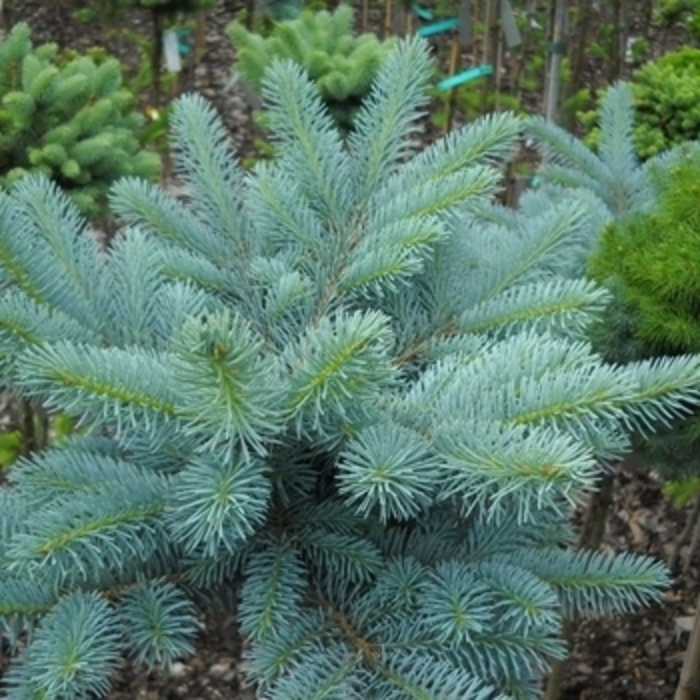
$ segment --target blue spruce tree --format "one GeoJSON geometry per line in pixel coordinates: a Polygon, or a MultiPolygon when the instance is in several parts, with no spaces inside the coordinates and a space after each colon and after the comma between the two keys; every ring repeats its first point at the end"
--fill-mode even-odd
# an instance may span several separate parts
{"type": "Polygon", "coordinates": [[[277,63],[269,71],[264,90],[279,157],[246,174],[227,151],[225,131],[209,106],[197,96],[180,99],[174,110],[175,151],[186,202],[138,179],[124,179],[113,190],[112,206],[126,226],[107,252],[95,245],[69,201],[44,179],[28,178],[0,200],[0,262],[5,290],[0,306],[1,380],[22,395],[81,420],[75,436],[17,465],[0,497],[0,619],[18,657],[4,680],[10,699],[103,696],[124,653],[147,665],[168,664],[193,650],[199,606],[240,584],[239,628],[249,641],[246,664],[261,697],[282,700],[363,697],[377,700],[535,698],[548,660],[566,653],[558,634],[567,615],[623,612],[656,599],[668,580],[665,567],[646,558],[571,550],[570,507],[593,488],[601,461],[624,453],[630,429],[645,430],[698,404],[700,360],[682,357],[610,366],[585,341],[586,326],[603,308],[608,294],[581,277],[581,263],[596,231],[585,200],[565,194],[554,203],[534,193],[517,214],[489,204],[500,183],[498,164],[512,152],[522,125],[508,113],[487,117],[419,152],[414,137],[431,69],[426,47],[419,40],[406,40],[388,58],[346,144],[340,139],[313,86],[294,63],[277,63]]]}

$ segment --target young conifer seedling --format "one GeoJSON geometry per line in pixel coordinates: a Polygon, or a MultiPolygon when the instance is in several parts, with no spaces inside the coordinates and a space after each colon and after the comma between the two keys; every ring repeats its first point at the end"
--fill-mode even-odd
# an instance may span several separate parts
{"type": "Polygon", "coordinates": [[[692,356],[607,366],[584,340],[585,327],[605,303],[605,292],[571,274],[566,258],[589,233],[584,206],[571,198],[523,215],[501,213],[488,204],[522,125],[510,114],[493,114],[419,152],[414,137],[431,70],[426,45],[412,38],[400,43],[384,65],[346,143],[339,136],[313,85],[294,63],[276,63],[268,72],[264,91],[279,157],[245,174],[226,151],[226,133],[210,107],[196,95],[179,99],[173,113],[175,156],[188,197],[185,203],[138,179],[122,180],[113,191],[113,208],[127,226],[106,253],[93,244],[69,201],[44,179],[27,179],[0,200],[0,260],[6,288],[0,307],[3,382],[52,409],[79,417],[84,430],[13,468],[10,486],[0,492],[0,618],[19,655],[4,681],[10,698],[73,698],[104,694],[123,653],[152,667],[191,653],[197,631],[197,606],[240,584],[239,626],[248,643],[246,665],[261,698],[462,699],[535,698],[547,659],[565,654],[558,636],[565,616],[625,611],[657,599],[668,578],[663,566],[647,558],[572,551],[568,518],[571,504],[594,486],[600,460],[624,452],[629,429],[647,427],[698,402],[700,362],[692,356]]]}

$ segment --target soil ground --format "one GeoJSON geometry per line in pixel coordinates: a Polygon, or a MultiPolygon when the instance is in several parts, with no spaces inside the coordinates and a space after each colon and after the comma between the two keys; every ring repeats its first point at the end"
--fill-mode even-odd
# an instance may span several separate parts
{"type": "MultiPolygon", "coordinates": [[[[700,587],[700,557],[694,557],[684,571],[674,571],[673,583],[660,605],[626,617],[581,622],[577,627],[566,675],[563,699],[662,700],[673,697],[700,587]]],[[[253,699],[253,689],[246,685],[241,669],[242,648],[232,613],[220,612],[203,621],[203,629],[195,655],[174,665],[170,671],[149,673],[127,662],[116,677],[110,700],[150,699],[227,700],[253,699]]],[[[616,551],[634,551],[667,560],[688,516],[688,510],[677,510],[663,494],[661,480],[644,468],[621,471],[616,477],[614,502],[607,523],[604,547],[616,551]]],[[[242,157],[253,154],[256,131],[244,89],[231,81],[233,52],[224,29],[241,8],[240,0],[219,0],[216,9],[207,15],[204,50],[198,66],[184,71],[177,87],[178,91],[197,90],[213,101],[230,131],[233,144],[242,157]]],[[[62,47],[84,48],[104,44],[135,68],[134,45],[108,38],[98,24],[81,24],[72,17],[71,2],[26,0],[15,3],[13,20],[29,22],[36,43],[55,41],[62,47]]],[[[148,37],[152,30],[148,12],[130,14],[128,27],[148,37]]],[[[593,82],[602,70],[593,59],[586,70],[593,82]]]]}

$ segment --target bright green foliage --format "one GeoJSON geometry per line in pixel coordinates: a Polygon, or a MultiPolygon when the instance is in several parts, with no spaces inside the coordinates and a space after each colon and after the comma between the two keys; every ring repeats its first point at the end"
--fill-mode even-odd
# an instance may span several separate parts
{"type": "Polygon", "coordinates": [[[27,24],[18,24],[0,44],[0,186],[8,188],[30,173],[42,173],[56,182],[69,193],[77,206],[86,214],[97,215],[102,213],[108,188],[119,177],[130,175],[152,178],[158,173],[159,157],[141,148],[137,137],[144,118],[133,108],[134,96],[122,86],[120,62],[97,53],[94,58],[84,55],[57,57],[57,46],[49,44],[33,49],[27,24]]]}
{"type": "Polygon", "coordinates": [[[571,192],[528,194],[519,213],[492,204],[504,163],[518,143],[523,123],[507,113],[486,117],[419,152],[412,137],[432,71],[427,46],[410,38],[387,58],[347,140],[341,138],[312,81],[292,62],[273,63],[263,88],[278,156],[246,173],[228,154],[224,126],[201,97],[184,97],[174,107],[175,154],[186,202],[137,179],[122,180],[113,190],[113,208],[128,226],[106,252],[94,244],[66,199],[44,179],[30,178],[0,200],[0,269],[9,287],[0,304],[1,379],[16,391],[81,419],[93,432],[77,435],[12,468],[10,488],[0,492],[0,617],[14,640],[31,625],[34,630],[7,677],[11,698],[100,695],[122,650],[147,664],[166,663],[190,650],[196,626],[193,604],[240,585],[238,620],[248,640],[247,663],[261,697],[282,700],[363,697],[371,700],[537,698],[547,659],[566,653],[558,635],[565,616],[626,611],[656,599],[667,582],[666,570],[647,558],[571,551],[570,506],[595,487],[601,459],[620,457],[630,429],[647,428],[700,402],[700,359],[690,356],[617,366],[606,364],[585,339],[586,328],[605,305],[607,294],[580,275],[595,230],[586,201],[571,192]]]}
{"type": "Polygon", "coordinates": [[[623,283],[626,297],[638,311],[638,324],[636,333],[643,342],[658,353],[700,352],[700,323],[697,318],[700,307],[700,159],[678,164],[665,170],[659,180],[660,195],[655,209],[651,212],[634,216],[623,225],[607,227],[601,240],[598,253],[592,263],[591,271],[600,280],[617,275],[623,283]]]}
{"type": "MultiPolygon", "coordinates": [[[[609,352],[613,359],[620,359],[614,347],[633,346],[638,357],[700,351],[700,160],[697,156],[659,172],[657,185],[658,195],[656,206],[651,212],[641,213],[618,225],[610,225],[605,229],[596,255],[591,262],[590,272],[596,280],[613,283],[619,291],[618,314],[622,309],[627,316],[626,335],[618,334],[609,352]]],[[[696,414],[671,433],[651,441],[648,446],[649,457],[670,477],[697,474],[699,469],[700,419],[696,414]]]]}
{"type": "MultiPolygon", "coordinates": [[[[697,138],[700,133],[700,49],[687,47],[665,54],[657,60],[649,62],[636,71],[630,84],[634,98],[635,108],[634,134],[633,139],[636,151],[640,158],[645,159],[658,154],[677,144],[697,138]]],[[[585,124],[590,126],[598,119],[598,111],[581,116],[585,124]]],[[[593,145],[597,144],[600,132],[594,128],[588,140],[593,145]]]]}
{"type": "Polygon", "coordinates": [[[700,133],[700,49],[685,47],[677,51],[668,53],[653,62],[647,64],[635,72],[632,85],[637,113],[635,132],[635,144],[641,157],[645,158],[663,151],[675,144],[697,138],[700,133]]]}
{"type": "Polygon", "coordinates": [[[228,27],[228,32],[236,50],[236,69],[254,90],[260,91],[265,71],[275,59],[290,59],[302,66],[317,86],[329,110],[342,130],[350,130],[357,112],[368,93],[373,79],[394,43],[390,40],[382,42],[372,32],[353,37],[352,31],[353,17],[351,6],[342,5],[334,12],[306,10],[296,19],[277,23],[268,37],[247,30],[242,24],[235,22],[228,27]]]}

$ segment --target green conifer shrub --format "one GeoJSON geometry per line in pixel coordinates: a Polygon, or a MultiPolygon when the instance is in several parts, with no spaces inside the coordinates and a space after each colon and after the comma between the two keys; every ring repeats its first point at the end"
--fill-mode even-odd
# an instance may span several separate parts
{"type": "Polygon", "coordinates": [[[547,659],[565,654],[558,634],[567,616],[625,611],[657,599],[668,578],[664,567],[648,558],[572,551],[570,507],[594,486],[601,459],[617,457],[628,447],[627,432],[683,412],[700,401],[700,359],[692,356],[607,366],[585,339],[586,328],[605,305],[606,293],[579,275],[594,232],[586,201],[571,193],[527,195],[521,213],[491,203],[523,124],[509,113],[486,117],[419,152],[412,137],[431,75],[427,46],[412,38],[401,43],[384,64],[347,140],[341,138],[312,81],[293,61],[273,63],[262,87],[279,156],[247,173],[231,157],[222,123],[201,97],[183,97],[173,108],[175,154],[187,201],[130,177],[114,186],[112,205],[127,227],[106,252],[81,232],[82,221],[66,198],[44,178],[28,177],[0,200],[0,267],[8,288],[0,303],[1,379],[21,394],[79,418],[86,430],[16,465],[0,498],[0,617],[11,642],[27,639],[5,680],[11,698],[103,696],[123,652],[152,667],[190,653],[197,628],[195,606],[240,583],[239,625],[248,642],[247,667],[261,697],[291,700],[325,697],[397,700],[412,698],[536,698],[547,659]]]}
{"type": "Polygon", "coordinates": [[[394,44],[393,40],[381,41],[372,33],[353,36],[353,9],[347,5],[341,5],[334,12],[306,10],[297,18],[276,23],[268,37],[246,29],[240,22],[233,22],[227,30],[236,51],[236,69],[249,86],[258,93],[261,89],[266,70],[275,59],[289,59],[298,63],[316,83],[327,106],[339,126],[345,131],[351,129],[356,114],[368,93],[375,75],[394,44]]]}
{"type": "MultiPolygon", "coordinates": [[[[619,360],[620,350],[614,352],[613,347],[629,350],[631,345],[637,358],[700,352],[700,205],[700,157],[696,156],[659,171],[657,182],[658,197],[653,211],[638,214],[623,222],[609,225],[604,231],[597,251],[590,263],[589,272],[593,278],[618,290],[619,302],[611,315],[625,313],[624,334],[616,334],[615,345],[608,345],[608,353],[612,360],[619,360]]],[[[642,445],[652,464],[667,478],[694,477],[700,473],[700,415],[696,414],[675,425],[673,431],[665,431],[642,445]]],[[[620,322],[613,318],[613,327],[621,327],[620,322]]]]}
{"type": "MultiPolygon", "coordinates": [[[[630,83],[635,103],[635,121],[633,137],[636,152],[640,158],[645,159],[663,152],[674,145],[700,138],[700,49],[686,46],[678,50],[670,52],[636,70],[630,83]]],[[[581,115],[584,124],[591,129],[587,142],[594,146],[598,143],[599,131],[595,126],[599,117],[599,110],[581,115]]]]}
{"type": "Polygon", "coordinates": [[[30,173],[42,173],[64,188],[83,213],[94,216],[102,213],[110,184],[120,177],[130,175],[153,178],[159,171],[159,157],[141,148],[138,136],[144,117],[134,109],[134,97],[122,84],[121,67],[117,60],[95,51],[92,55],[59,54],[54,43],[33,47],[28,26],[18,23],[0,43],[0,187],[8,188],[30,173]]]}

